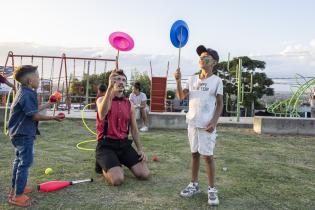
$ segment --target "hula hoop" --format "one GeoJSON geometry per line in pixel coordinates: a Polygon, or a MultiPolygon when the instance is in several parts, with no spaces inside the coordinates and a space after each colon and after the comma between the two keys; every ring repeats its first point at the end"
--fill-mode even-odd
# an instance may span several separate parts
{"type": "Polygon", "coordinates": [[[76,146],[77,149],[85,151],[95,151],[95,149],[82,147],[79,145],[86,144],[87,143],[97,141],[94,139],[92,140],[86,140],[78,143],[76,146]]]}
{"type": "Polygon", "coordinates": [[[8,106],[10,98],[11,92],[13,96],[14,99],[15,95],[14,97],[14,90],[12,93],[12,88],[11,88],[8,94],[8,96],[6,102],[5,110],[4,115],[4,126],[3,131],[6,136],[7,136],[9,131],[7,129],[7,124],[8,110],[8,106]]]}
{"type": "Polygon", "coordinates": [[[82,120],[83,123],[85,127],[88,131],[94,135],[96,135],[96,133],[90,129],[85,121],[85,111],[87,107],[92,105],[95,103],[91,103],[89,104],[88,104],[83,108],[81,112],[82,120]]]}
{"type": "MultiPolygon", "coordinates": [[[[89,104],[88,104],[83,108],[81,112],[82,120],[83,123],[86,129],[92,134],[96,136],[96,134],[93,130],[89,128],[85,120],[85,111],[87,107],[92,105],[95,103],[91,103],[89,104]]],[[[77,149],[85,151],[95,151],[95,148],[86,148],[79,145],[81,145],[91,142],[93,142],[97,140],[95,139],[91,140],[86,140],[78,143],[76,146],[77,149]]]]}

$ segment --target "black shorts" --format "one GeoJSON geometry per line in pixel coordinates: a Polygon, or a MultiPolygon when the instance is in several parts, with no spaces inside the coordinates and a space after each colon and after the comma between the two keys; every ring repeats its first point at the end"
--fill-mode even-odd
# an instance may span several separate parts
{"type": "Polygon", "coordinates": [[[123,140],[115,140],[106,138],[105,140],[99,141],[96,147],[96,151],[95,155],[96,159],[96,164],[97,164],[106,172],[111,168],[118,166],[124,165],[129,168],[130,168],[140,162],[142,160],[139,160],[140,156],[131,145],[132,141],[127,139],[123,140]]]}

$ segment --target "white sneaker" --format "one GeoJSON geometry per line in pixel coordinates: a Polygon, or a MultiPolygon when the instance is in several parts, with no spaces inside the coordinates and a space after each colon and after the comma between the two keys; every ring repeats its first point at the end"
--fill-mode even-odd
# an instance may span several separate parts
{"type": "Polygon", "coordinates": [[[209,187],[208,190],[208,202],[211,206],[215,206],[219,205],[218,192],[216,188],[214,186],[213,188],[209,187]]]}
{"type": "Polygon", "coordinates": [[[140,132],[147,132],[148,131],[148,127],[146,126],[144,126],[138,130],[142,131],[140,132]]]}
{"type": "Polygon", "coordinates": [[[191,182],[187,187],[180,192],[180,195],[183,197],[192,197],[192,196],[197,194],[201,192],[199,188],[199,184],[197,183],[195,183],[191,182]]]}

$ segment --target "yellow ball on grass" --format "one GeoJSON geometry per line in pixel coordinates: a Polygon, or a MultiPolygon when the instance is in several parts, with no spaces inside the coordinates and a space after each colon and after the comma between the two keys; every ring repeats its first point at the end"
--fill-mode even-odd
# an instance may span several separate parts
{"type": "Polygon", "coordinates": [[[51,174],[53,172],[52,168],[46,168],[45,173],[47,175],[51,174]]]}

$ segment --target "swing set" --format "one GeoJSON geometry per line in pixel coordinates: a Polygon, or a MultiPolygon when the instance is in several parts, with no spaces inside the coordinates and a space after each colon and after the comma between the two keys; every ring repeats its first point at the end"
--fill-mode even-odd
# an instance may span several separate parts
{"type": "MultiPolygon", "coordinates": [[[[65,53],[60,56],[33,55],[19,54],[15,54],[11,51],[9,51],[5,62],[4,69],[8,66],[9,61],[11,61],[11,65],[14,72],[14,70],[16,65],[15,58],[20,58],[20,65],[22,65],[25,58],[31,59],[32,66],[34,62],[34,58],[38,58],[41,59],[41,63],[40,84],[41,84],[40,91],[40,103],[43,101],[45,94],[51,95],[53,90],[53,78],[55,66],[55,60],[60,60],[60,66],[57,86],[56,91],[63,92],[61,89],[61,83],[62,73],[64,73],[65,82],[66,90],[65,89],[66,96],[65,100],[68,112],[70,114],[71,104],[71,100],[69,90],[71,80],[75,78],[76,70],[76,61],[80,60],[84,60],[84,66],[83,73],[85,73],[86,60],[89,63],[94,60],[94,73],[96,73],[96,61],[105,61],[105,67],[104,71],[106,72],[107,62],[117,62],[117,58],[115,59],[98,58],[76,57],[67,57],[65,53]],[[44,71],[44,59],[51,59],[51,64],[50,77],[45,79],[44,71]],[[69,60],[73,60],[73,78],[70,78],[68,82],[68,72],[67,63],[69,60]]],[[[13,85],[16,86],[15,80],[13,85]]],[[[56,108],[55,106],[54,111],[55,113],[56,108]]],[[[89,75],[89,70],[88,73],[89,75]]]]}

